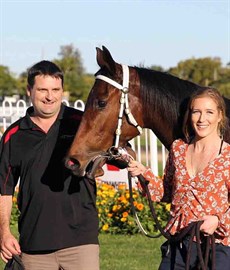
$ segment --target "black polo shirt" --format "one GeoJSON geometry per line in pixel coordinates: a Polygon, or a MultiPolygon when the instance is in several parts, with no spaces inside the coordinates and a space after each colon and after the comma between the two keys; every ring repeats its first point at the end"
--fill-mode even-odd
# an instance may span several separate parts
{"type": "Polygon", "coordinates": [[[32,122],[29,115],[33,115],[33,106],[27,110],[26,116],[20,119],[9,127],[2,138],[0,148],[0,191],[1,195],[13,195],[15,187],[20,177],[18,203],[20,212],[19,227],[21,249],[25,252],[53,250],[86,244],[98,244],[98,217],[95,205],[96,195],[96,187],[86,179],[75,177],[64,165],[64,158],[68,149],[71,144],[81,119],[82,112],[66,106],[62,105],[61,110],[57,119],[48,132],[44,133],[39,127],[32,122]]]}

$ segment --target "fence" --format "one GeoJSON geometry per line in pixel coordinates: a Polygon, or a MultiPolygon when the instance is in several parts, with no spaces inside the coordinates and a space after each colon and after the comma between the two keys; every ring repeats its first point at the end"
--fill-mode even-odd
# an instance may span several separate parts
{"type": "MultiPolygon", "coordinates": [[[[165,166],[165,161],[167,156],[167,152],[164,146],[159,142],[157,138],[151,130],[144,129],[143,134],[137,137],[130,141],[130,143],[137,156],[137,160],[140,161],[151,168],[156,175],[162,174],[162,171],[165,166]]],[[[14,122],[21,117],[25,115],[27,107],[30,105],[23,100],[18,100],[17,102],[13,102],[9,100],[4,100],[0,106],[0,137],[9,125],[14,122]]],[[[104,168],[105,173],[101,180],[108,182],[127,182],[127,170],[118,170],[113,167],[105,165],[104,168]]],[[[70,104],[67,100],[63,100],[63,103],[67,105],[78,109],[84,111],[85,105],[82,100],[77,100],[74,104],[70,104]]]]}

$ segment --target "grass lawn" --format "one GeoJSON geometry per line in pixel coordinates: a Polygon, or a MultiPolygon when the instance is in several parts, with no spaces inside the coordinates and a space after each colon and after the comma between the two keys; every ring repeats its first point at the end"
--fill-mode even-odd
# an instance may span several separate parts
{"type": "MultiPolygon", "coordinates": [[[[157,270],[159,265],[160,259],[160,246],[164,239],[162,238],[153,239],[140,235],[129,236],[125,235],[99,235],[100,245],[100,263],[101,265],[100,270],[119,270],[123,269],[130,270],[157,270]]],[[[0,270],[4,270],[4,264],[0,259],[0,270]]]]}
{"type": "Polygon", "coordinates": [[[142,235],[126,236],[128,235],[100,235],[99,239],[100,241],[100,260],[101,270],[119,270],[123,269],[130,270],[157,270],[161,259],[160,250],[160,245],[165,241],[163,237],[155,239],[152,239],[142,235]]]}

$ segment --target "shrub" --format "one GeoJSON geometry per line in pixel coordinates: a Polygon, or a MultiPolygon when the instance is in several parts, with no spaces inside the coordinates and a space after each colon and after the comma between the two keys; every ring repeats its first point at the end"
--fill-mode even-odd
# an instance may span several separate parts
{"type": "MultiPolygon", "coordinates": [[[[139,232],[139,229],[137,225],[133,214],[131,210],[130,200],[130,195],[129,191],[125,185],[119,185],[116,190],[113,186],[103,183],[98,185],[97,198],[97,204],[99,216],[100,226],[100,232],[104,233],[119,234],[134,234],[139,232]]],[[[147,199],[140,196],[137,190],[134,189],[132,190],[135,210],[143,227],[148,233],[157,235],[158,231],[156,225],[151,215],[147,199]]],[[[170,205],[163,203],[154,203],[154,205],[159,221],[164,228],[168,219],[170,205]]]]}
{"type": "MultiPolygon", "coordinates": [[[[128,189],[126,185],[122,184],[116,188],[111,185],[104,183],[100,183],[97,187],[97,202],[96,202],[98,210],[100,233],[121,234],[128,234],[132,235],[137,233],[140,231],[133,214],[131,210],[130,199],[130,194],[128,189]]],[[[154,221],[152,217],[147,199],[141,196],[137,190],[133,189],[132,191],[133,195],[133,204],[136,212],[142,225],[146,231],[151,234],[158,234],[158,230],[154,221]]],[[[159,221],[164,228],[168,219],[170,205],[163,203],[154,203],[154,205],[159,221]]],[[[18,189],[16,189],[13,199],[13,204],[11,220],[11,225],[16,225],[18,220],[19,212],[17,205],[17,199],[18,189]]]]}

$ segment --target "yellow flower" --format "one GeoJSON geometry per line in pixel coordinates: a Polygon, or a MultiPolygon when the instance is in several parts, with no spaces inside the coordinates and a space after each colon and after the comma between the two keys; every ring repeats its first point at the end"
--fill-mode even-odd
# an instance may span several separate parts
{"type": "Polygon", "coordinates": [[[170,211],[171,207],[171,204],[169,203],[167,203],[165,208],[166,208],[167,211],[170,211]]]}
{"type": "Polygon", "coordinates": [[[121,203],[126,204],[128,204],[128,202],[125,196],[123,195],[121,195],[118,199],[121,203]]]}
{"type": "Polygon", "coordinates": [[[104,231],[107,231],[109,229],[109,225],[108,224],[104,224],[102,227],[103,232],[104,231]]]}
{"type": "Polygon", "coordinates": [[[108,213],[107,215],[110,219],[113,215],[113,213],[108,213]]]}
{"type": "Polygon", "coordinates": [[[102,191],[100,190],[97,191],[97,196],[101,196],[102,195],[102,191]]]}
{"type": "Polygon", "coordinates": [[[112,209],[113,212],[116,212],[118,210],[118,206],[116,205],[114,205],[112,209]]]}
{"type": "Polygon", "coordinates": [[[106,200],[102,200],[101,203],[101,205],[105,205],[106,204],[106,200]]]}
{"type": "Polygon", "coordinates": [[[121,222],[125,222],[127,219],[128,218],[122,217],[121,220],[121,222]]]}
{"type": "Polygon", "coordinates": [[[13,203],[17,203],[17,199],[14,195],[12,201],[13,203]]]}

